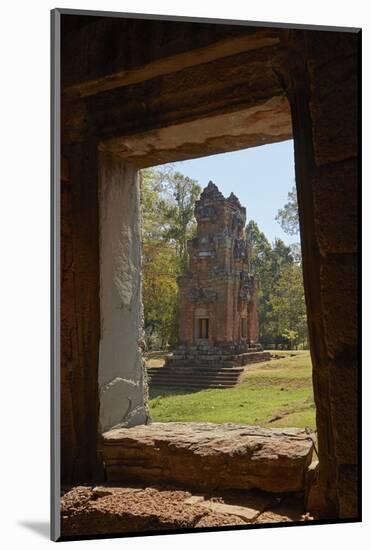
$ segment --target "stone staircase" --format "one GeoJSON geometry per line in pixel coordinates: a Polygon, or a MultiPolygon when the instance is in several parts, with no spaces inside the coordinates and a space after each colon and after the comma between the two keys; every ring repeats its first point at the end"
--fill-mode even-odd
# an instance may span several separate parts
{"type": "Polygon", "coordinates": [[[147,367],[149,382],[150,387],[161,386],[189,389],[224,388],[234,387],[238,383],[245,365],[271,360],[269,352],[263,352],[257,346],[239,354],[240,350],[212,348],[208,346],[195,346],[190,348],[179,347],[167,358],[164,367],[147,367]]]}

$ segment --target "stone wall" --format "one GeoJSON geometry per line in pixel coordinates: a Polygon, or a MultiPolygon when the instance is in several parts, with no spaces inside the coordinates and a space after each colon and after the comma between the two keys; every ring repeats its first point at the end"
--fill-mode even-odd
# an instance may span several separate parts
{"type": "MultiPolygon", "coordinates": [[[[238,38],[219,27],[217,41],[210,36],[196,45],[185,29],[177,48],[170,39],[151,59],[151,43],[135,44],[135,21],[131,20],[132,34],[105,34],[105,24],[92,19],[88,30],[82,28],[65,35],[62,41],[65,83],[66,88],[63,100],[63,152],[69,171],[62,193],[62,292],[61,300],[62,362],[62,472],[65,479],[87,479],[97,472],[96,458],[99,408],[98,369],[100,330],[99,271],[98,148],[112,151],[141,167],[288,139],[292,135],[288,99],[290,104],[295,146],[295,160],[300,216],[305,288],[313,365],[313,380],[316,405],[320,464],[315,485],[309,496],[309,503],[318,509],[322,517],[356,518],[357,510],[357,335],[357,196],[356,192],[358,35],[354,32],[292,31],[247,28],[238,38]],[[99,71],[94,72],[96,47],[106,43],[107,49],[126,36],[132,52],[139,48],[130,65],[128,80],[120,64],[124,57],[101,56],[99,71]],[[83,60],[85,84],[79,77],[80,56],[83,60]],[[95,46],[89,46],[88,36],[100,36],[95,46]]],[[[153,40],[164,35],[164,22],[151,22],[162,27],[150,32],[153,40]]],[[[136,323],[133,338],[137,341],[139,327],[136,323]]],[[[113,421],[120,417],[120,407],[113,421]]]]}
{"type": "Polygon", "coordinates": [[[140,352],[142,321],[140,270],[140,222],[137,171],[111,155],[99,153],[96,140],[90,139],[64,148],[65,166],[61,188],[61,255],[62,259],[61,290],[61,415],[62,481],[92,479],[103,474],[97,453],[99,433],[116,425],[130,425],[147,422],[146,398],[147,394],[143,363],[140,352]]]}
{"type": "Polygon", "coordinates": [[[65,478],[69,477],[73,469],[73,455],[70,450],[76,448],[76,437],[74,421],[72,387],[73,377],[73,350],[77,348],[77,330],[73,307],[74,299],[73,254],[73,242],[72,238],[73,230],[72,199],[71,186],[69,180],[68,165],[66,161],[62,162],[61,201],[61,367],[61,379],[60,383],[61,389],[61,461],[65,478]]]}
{"type": "Polygon", "coordinates": [[[314,394],[317,414],[318,443],[320,460],[316,483],[310,494],[309,505],[325,517],[353,518],[357,516],[357,439],[358,435],[357,312],[357,60],[358,36],[350,33],[290,32],[287,37],[288,57],[287,73],[288,93],[292,108],[295,154],[296,176],[301,225],[304,276],[313,367],[314,394]]]}
{"type": "Polygon", "coordinates": [[[97,429],[99,404],[97,386],[99,340],[100,336],[99,321],[99,263],[98,230],[98,189],[97,144],[95,139],[90,138],[85,141],[63,148],[64,170],[61,192],[61,453],[62,481],[68,481],[72,479],[90,479],[97,474],[96,452],[98,437],[97,429]]]}

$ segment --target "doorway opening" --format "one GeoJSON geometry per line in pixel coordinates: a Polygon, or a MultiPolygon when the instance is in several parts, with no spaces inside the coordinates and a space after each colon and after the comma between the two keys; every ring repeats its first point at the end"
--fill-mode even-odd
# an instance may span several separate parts
{"type": "Polygon", "coordinates": [[[245,340],[247,337],[247,319],[248,318],[244,317],[242,318],[241,319],[241,339],[245,340]]]}
{"type": "Polygon", "coordinates": [[[206,316],[206,318],[195,318],[195,336],[197,340],[200,340],[207,341],[209,337],[209,320],[206,316]]]}
{"type": "Polygon", "coordinates": [[[229,422],[277,427],[309,427],[315,431],[315,412],[312,383],[312,369],[307,335],[306,312],[302,274],[299,223],[294,180],[293,142],[288,142],[175,163],[141,171],[144,324],[146,343],[145,358],[149,375],[150,412],[155,421],[196,421],[229,422]]]}
{"type": "MultiPolygon", "coordinates": [[[[64,398],[63,421],[63,478],[90,478],[97,464],[97,443],[103,431],[124,424],[130,427],[147,423],[147,386],[142,366],[142,331],[137,170],[180,160],[283,141],[294,137],[305,265],[306,293],[309,313],[321,459],[319,477],[320,492],[331,517],[355,517],[357,461],[355,438],[357,432],[356,327],[356,268],[357,250],[356,163],[357,35],[319,30],[240,28],[243,37],[235,39],[223,25],[214,25],[217,36],[197,23],[150,21],[148,36],[161,37],[161,49],[137,47],[135,37],[142,33],[142,21],[123,21],[124,28],[88,17],[93,39],[88,50],[81,24],[64,25],[63,152],[65,163],[62,203],[63,269],[62,308],[68,315],[62,315],[62,385],[64,398]],[[105,62],[104,41],[136,52],[130,67],[105,62]],[[75,435],[84,434],[84,444],[75,435]],[[125,32],[128,23],[134,32],[125,32]]],[[[282,407],[287,403],[288,389],[296,392],[296,403],[304,398],[304,366],[297,364],[289,377],[288,354],[298,361],[301,343],[295,341],[296,324],[278,341],[269,340],[282,315],[266,316],[267,337],[262,346],[273,354],[287,354],[281,369],[264,368],[253,392],[276,385],[274,392],[254,410],[253,394],[246,394],[244,399],[234,399],[243,422],[260,423],[262,419],[254,413],[280,397],[282,407]]],[[[152,253],[153,278],[144,282],[162,302],[145,329],[151,335],[153,354],[158,340],[170,352],[177,345],[173,317],[180,314],[171,297],[178,292],[178,252],[186,249],[186,239],[174,250],[173,241],[178,235],[168,233],[152,253]]],[[[209,301],[211,337],[216,332],[213,311],[221,290],[196,285],[191,298],[209,301]]],[[[286,412],[263,418],[273,427],[284,421],[297,426],[298,414],[303,422],[303,411],[286,412]]],[[[290,285],[281,285],[265,303],[277,312],[290,285]]],[[[208,391],[207,414],[219,422],[214,390],[208,391]]],[[[208,264],[206,243],[200,243],[200,267],[208,264]]],[[[224,321],[224,327],[241,330],[238,319],[224,321]]],[[[150,408],[153,419],[162,408],[151,398],[150,408]]],[[[220,186],[220,173],[201,179],[202,188],[210,178],[220,186]]],[[[220,397],[233,390],[235,398],[241,386],[217,392],[220,397]]],[[[184,415],[184,391],[176,407],[184,415]]],[[[260,194],[266,202],[272,199],[272,191],[260,194]]],[[[260,342],[264,322],[260,306],[260,342]]],[[[250,389],[255,367],[248,370],[250,389]]],[[[127,61],[127,56],[112,56],[118,61],[127,61]]],[[[164,231],[174,229],[173,224],[164,225],[164,231]]],[[[254,177],[254,188],[263,191],[254,177]]],[[[227,412],[230,402],[224,402],[223,410],[227,412]]]]}

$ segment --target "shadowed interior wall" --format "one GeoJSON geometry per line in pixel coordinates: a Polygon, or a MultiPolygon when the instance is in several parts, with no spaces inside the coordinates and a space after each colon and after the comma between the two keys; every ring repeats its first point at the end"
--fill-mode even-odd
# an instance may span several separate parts
{"type": "Polygon", "coordinates": [[[64,172],[61,188],[61,342],[61,449],[62,481],[69,481],[75,479],[85,480],[93,477],[96,473],[97,426],[99,405],[97,391],[98,357],[100,332],[99,327],[99,268],[98,223],[98,171],[97,142],[93,137],[63,148],[64,172]]]}
{"type": "Polygon", "coordinates": [[[286,78],[292,111],[295,152],[296,177],[301,225],[304,281],[307,304],[314,391],[317,415],[319,462],[315,483],[310,491],[308,506],[324,517],[353,518],[357,516],[358,497],[357,493],[358,383],[357,361],[358,355],[357,330],[357,141],[357,70],[358,36],[350,33],[320,32],[292,32],[287,35],[287,55],[286,78]]]}
{"type": "MultiPolygon", "coordinates": [[[[256,40],[262,30],[245,27],[246,53],[239,42],[235,53],[229,26],[222,47],[214,47],[223,37],[222,26],[218,26],[217,36],[209,29],[203,29],[202,58],[191,38],[198,32],[197,25],[151,21],[151,43],[156,43],[156,35],[162,42],[153,59],[150,44],[142,40],[130,63],[130,78],[126,81],[122,63],[125,51],[136,51],[135,19],[130,21],[132,33],[122,34],[119,24],[105,26],[90,19],[89,30],[76,29],[65,37],[65,53],[76,51],[76,58],[64,67],[67,88],[63,104],[63,153],[69,166],[68,183],[62,205],[62,247],[63,253],[62,296],[62,469],[68,479],[85,479],[94,474],[93,464],[96,459],[98,424],[98,352],[100,336],[98,194],[98,148],[113,151],[124,159],[137,160],[136,168],[288,139],[291,135],[287,97],[291,107],[302,243],[304,279],[313,366],[314,395],[316,404],[320,463],[308,502],[323,517],[357,517],[357,305],[356,301],[357,233],[357,71],[359,34],[310,31],[285,32],[270,29],[270,42],[256,40]],[[87,35],[94,36],[95,29],[99,37],[96,46],[107,53],[127,40],[113,62],[108,54],[99,59],[108,66],[95,73],[94,48],[87,48],[87,35]],[[223,137],[224,121],[230,130],[240,111],[244,111],[248,120],[257,123],[258,132],[244,135],[243,126],[223,137]],[[86,56],[84,67],[90,68],[86,87],[78,75],[78,56],[86,56]],[[203,139],[193,139],[190,123],[202,123],[203,139]],[[177,71],[173,56],[186,53],[177,71]],[[171,40],[166,41],[166,25],[172,25],[171,40]],[[182,129],[187,140],[182,143],[182,129]]],[[[121,405],[110,420],[104,411],[108,423],[121,417],[121,405]]],[[[109,357],[109,349],[102,346],[102,357],[109,357]]],[[[120,225],[114,237],[120,242],[120,225]]],[[[102,389],[108,380],[102,377],[102,389]]]]}

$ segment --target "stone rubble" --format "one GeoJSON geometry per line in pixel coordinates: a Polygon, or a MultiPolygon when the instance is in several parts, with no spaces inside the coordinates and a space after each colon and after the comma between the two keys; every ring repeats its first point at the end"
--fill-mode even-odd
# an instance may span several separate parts
{"type": "Polygon", "coordinates": [[[305,516],[302,495],[286,495],[278,496],[256,491],[244,492],[228,492],[216,495],[215,494],[193,495],[189,492],[166,487],[111,486],[107,485],[98,487],[86,486],[79,486],[68,488],[61,499],[62,536],[67,537],[111,534],[208,528],[208,527],[241,526],[257,523],[267,523],[305,521],[312,519],[305,516]]]}

